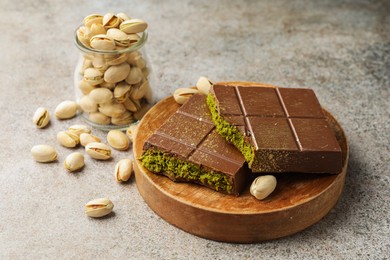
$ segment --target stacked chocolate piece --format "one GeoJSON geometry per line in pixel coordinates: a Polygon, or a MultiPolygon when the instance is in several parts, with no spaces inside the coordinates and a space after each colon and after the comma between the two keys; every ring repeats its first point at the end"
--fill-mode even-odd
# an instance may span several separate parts
{"type": "Polygon", "coordinates": [[[321,173],[336,174],[341,172],[342,164],[342,156],[341,149],[324,115],[321,107],[313,91],[309,89],[236,86],[216,84],[212,87],[208,96],[198,94],[194,96],[181,107],[153,134],[147,140],[144,145],[144,151],[141,161],[143,166],[152,172],[165,175],[174,181],[194,182],[224,193],[238,195],[245,189],[247,182],[253,178],[252,173],[273,173],[286,172],[321,173]]]}

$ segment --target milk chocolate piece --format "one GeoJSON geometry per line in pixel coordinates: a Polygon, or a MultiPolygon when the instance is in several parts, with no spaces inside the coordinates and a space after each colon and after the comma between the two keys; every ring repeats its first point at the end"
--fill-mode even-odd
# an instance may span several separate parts
{"type": "Polygon", "coordinates": [[[329,173],[336,174],[341,172],[342,164],[342,154],[341,149],[324,115],[321,107],[313,91],[309,89],[297,88],[275,88],[214,85],[208,98],[208,103],[213,115],[213,120],[217,127],[218,132],[228,140],[233,143],[241,150],[249,164],[249,166],[253,172],[292,172],[315,173],[329,173]]]}
{"type": "Polygon", "coordinates": [[[165,175],[174,181],[191,182],[200,184],[221,192],[238,195],[244,188],[251,175],[246,165],[244,157],[234,146],[229,143],[216,132],[214,124],[211,119],[211,115],[206,103],[206,96],[202,95],[195,95],[183,105],[159,128],[148,138],[144,145],[144,151],[141,160],[143,166],[152,172],[165,175]]]}

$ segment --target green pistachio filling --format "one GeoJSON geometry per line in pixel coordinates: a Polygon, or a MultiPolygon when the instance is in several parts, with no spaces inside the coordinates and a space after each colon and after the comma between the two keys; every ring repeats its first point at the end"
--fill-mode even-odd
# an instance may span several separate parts
{"type": "Polygon", "coordinates": [[[213,187],[218,191],[224,191],[228,193],[231,193],[233,189],[232,185],[229,181],[228,177],[224,175],[217,172],[207,170],[199,166],[192,163],[181,160],[166,153],[154,149],[150,149],[145,151],[140,160],[141,160],[143,166],[150,171],[156,173],[166,173],[170,176],[176,179],[182,179],[194,182],[202,183],[202,184],[213,187]]]}
{"type": "Polygon", "coordinates": [[[235,145],[241,152],[250,166],[254,159],[254,148],[249,144],[245,142],[244,137],[240,132],[236,126],[230,124],[219,115],[217,107],[213,96],[210,93],[207,97],[207,103],[209,107],[212,117],[212,119],[216,127],[217,132],[222,136],[229,142],[235,145]]]}

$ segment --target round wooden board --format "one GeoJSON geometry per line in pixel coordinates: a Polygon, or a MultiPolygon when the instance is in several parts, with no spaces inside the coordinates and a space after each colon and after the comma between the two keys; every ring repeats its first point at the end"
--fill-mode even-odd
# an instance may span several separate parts
{"type": "MultiPolygon", "coordinates": [[[[250,243],[279,238],[296,233],[316,223],[330,211],[336,203],[342,191],[346,174],[349,154],[347,141],[343,130],[331,114],[324,110],[325,114],[334,130],[343,152],[343,168],[341,173],[337,175],[301,174],[277,174],[277,188],[269,197],[261,201],[255,199],[249,192],[249,186],[241,196],[226,195],[196,184],[182,183],[176,183],[164,176],[151,173],[142,166],[139,160],[135,160],[135,174],[138,190],[146,202],[158,215],[171,224],[187,232],[201,237],[218,241],[238,243],[250,243]]],[[[142,154],[143,145],[146,140],[165,120],[180,107],[171,96],[156,104],[144,117],[140,123],[133,148],[135,158],[139,158],[142,154]]],[[[271,87],[273,86],[257,83],[246,83],[240,82],[241,85],[254,85],[271,87]]],[[[228,84],[236,84],[235,81],[228,84]]]]}

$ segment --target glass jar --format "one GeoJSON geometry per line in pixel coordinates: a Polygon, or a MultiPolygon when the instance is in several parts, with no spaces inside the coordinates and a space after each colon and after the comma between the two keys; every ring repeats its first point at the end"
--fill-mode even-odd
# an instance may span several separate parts
{"type": "Polygon", "coordinates": [[[147,30],[139,34],[139,39],[128,47],[111,50],[97,50],[86,46],[78,39],[77,34],[78,28],[75,32],[74,37],[76,45],[80,51],[80,56],[74,74],[74,82],[77,101],[82,111],[81,117],[90,125],[98,129],[108,131],[114,129],[125,130],[132,124],[140,120],[143,116],[155,102],[155,96],[153,92],[154,80],[150,63],[147,57],[144,46],[148,38],[147,30]]]}

